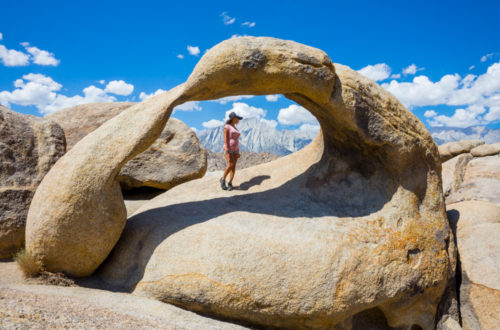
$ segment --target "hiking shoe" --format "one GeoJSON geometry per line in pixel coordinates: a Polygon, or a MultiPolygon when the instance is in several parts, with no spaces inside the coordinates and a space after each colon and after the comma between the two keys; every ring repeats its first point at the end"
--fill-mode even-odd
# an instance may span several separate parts
{"type": "Polygon", "coordinates": [[[225,190],[229,189],[226,187],[225,180],[222,178],[220,178],[220,183],[221,189],[225,190]]]}
{"type": "Polygon", "coordinates": [[[229,191],[233,190],[233,187],[231,182],[229,182],[227,188],[228,192],[229,191]]]}

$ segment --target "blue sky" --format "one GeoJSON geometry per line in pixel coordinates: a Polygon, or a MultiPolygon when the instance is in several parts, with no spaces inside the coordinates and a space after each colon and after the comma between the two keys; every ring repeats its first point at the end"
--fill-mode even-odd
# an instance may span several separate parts
{"type": "MultiPolygon", "coordinates": [[[[254,1],[250,2],[224,1],[169,2],[163,1],[31,1],[17,0],[1,2],[0,39],[0,102],[18,112],[39,115],[79,103],[98,101],[138,101],[159,90],[167,90],[185,81],[204,51],[216,44],[235,35],[268,36],[293,40],[322,49],[336,62],[344,64],[372,78],[394,94],[427,125],[454,126],[486,125],[500,128],[500,3],[496,1],[365,1],[254,1]]],[[[174,115],[197,129],[217,125],[227,111],[233,109],[247,115],[260,116],[279,128],[296,129],[315,125],[314,119],[283,97],[267,99],[263,96],[215,102],[192,103],[176,110],[174,115]]]]}

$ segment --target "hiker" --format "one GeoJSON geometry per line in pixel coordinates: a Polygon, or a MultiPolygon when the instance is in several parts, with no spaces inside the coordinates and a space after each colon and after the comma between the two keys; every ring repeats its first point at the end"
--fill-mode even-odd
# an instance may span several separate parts
{"type": "Polygon", "coordinates": [[[224,127],[224,152],[225,158],[227,162],[227,166],[220,180],[220,185],[223,190],[233,190],[232,181],[234,177],[236,166],[237,161],[240,156],[239,149],[239,140],[240,134],[235,126],[243,118],[239,116],[234,112],[231,112],[227,121],[224,127]],[[229,173],[229,181],[227,187],[225,179],[229,173]]]}

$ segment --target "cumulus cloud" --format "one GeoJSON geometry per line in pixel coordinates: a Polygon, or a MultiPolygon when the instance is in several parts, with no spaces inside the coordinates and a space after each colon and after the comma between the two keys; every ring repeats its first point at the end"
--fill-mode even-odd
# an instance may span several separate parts
{"type": "Polygon", "coordinates": [[[401,74],[397,73],[399,74],[393,74],[389,77],[392,79],[397,79],[401,78],[401,74]]]}
{"type": "Polygon", "coordinates": [[[139,97],[142,101],[154,96],[155,96],[164,92],[166,91],[162,89],[157,89],[155,92],[148,94],[144,92],[141,92],[139,95],[139,97]]]}
{"type": "Polygon", "coordinates": [[[380,63],[373,65],[369,65],[359,70],[358,71],[358,72],[367,77],[375,81],[379,81],[387,79],[390,75],[391,71],[391,68],[385,63],[380,63]]]}
{"type": "Polygon", "coordinates": [[[238,115],[243,117],[244,118],[249,118],[258,117],[256,118],[265,117],[267,112],[265,109],[264,109],[248,105],[248,104],[241,102],[236,102],[232,104],[232,108],[225,113],[225,119],[227,120],[229,117],[229,113],[234,112],[238,115]]]}
{"type": "Polygon", "coordinates": [[[234,34],[229,38],[231,39],[236,38],[249,36],[246,34],[241,35],[239,34],[234,34]]]}
{"type": "Polygon", "coordinates": [[[25,106],[33,106],[37,107],[40,113],[45,114],[50,113],[65,108],[81,104],[95,102],[115,102],[116,98],[107,94],[104,90],[91,85],[83,89],[83,95],[75,95],[71,97],[56,93],[62,89],[62,85],[56,82],[51,78],[42,74],[38,74],[30,73],[15,81],[14,84],[15,89],[11,92],[7,91],[0,92],[0,103],[7,106],[14,104],[25,106]]]}
{"type": "Polygon", "coordinates": [[[197,56],[200,54],[200,50],[198,46],[192,46],[188,45],[187,48],[188,51],[190,55],[197,56]]]}
{"type": "Polygon", "coordinates": [[[271,102],[275,102],[279,99],[280,95],[278,94],[274,94],[272,95],[266,95],[265,97],[267,101],[271,102]]]}
{"type": "Polygon", "coordinates": [[[178,110],[179,111],[201,111],[202,109],[202,107],[198,104],[201,102],[197,101],[189,101],[187,102],[182,104],[174,108],[174,111],[178,110]]]}
{"type": "Polygon", "coordinates": [[[0,58],[4,65],[7,66],[25,66],[29,64],[29,55],[23,52],[11,49],[7,49],[4,45],[0,45],[0,58]]]}
{"type": "Polygon", "coordinates": [[[103,85],[105,84],[105,80],[99,80],[98,82],[103,85]]]}
{"type": "Polygon", "coordinates": [[[423,70],[425,68],[419,68],[414,64],[412,64],[407,67],[403,69],[402,73],[405,75],[414,75],[419,71],[423,70]]]}
{"type": "Polygon", "coordinates": [[[427,118],[436,116],[438,114],[433,110],[427,110],[426,112],[425,110],[424,117],[426,117],[427,118]]]}
{"type": "Polygon", "coordinates": [[[111,81],[106,85],[105,90],[105,92],[124,96],[130,95],[133,91],[135,87],[131,84],[129,84],[122,80],[113,80],[115,81],[111,81]]]}
{"type": "Polygon", "coordinates": [[[452,116],[440,115],[436,115],[429,117],[432,118],[428,121],[431,126],[435,126],[439,127],[441,126],[458,127],[462,128],[470,126],[483,124],[482,120],[477,116],[485,112],[485,108],[480,106],[470,106],[465,109],[457,109],[452,116]]]}
{"type": "Polygon", "coordinates": [[[209,129],[221,126],[224,124],[222,121],[216,119],[212,119],[208,121],[202,123],[202,126],[209,129]]]}
{"type": "Polygon", "coordinates": [[[32,46],[27,42],[26,42],[21,43],[21,44],[31,56],[33,63],[41,65],[53,66],[57,66],[60,62],[60,60],[56,59],[53,53],[51,53],[45,50],[42,50],[36,47],[32,46]]]}
{"type": "Polygon", "coordinates": [[[180,59],[183,59],[184,57],[184,55],[182,54],[178,54],[176,57],[180,59]]]}
{"type": "Polygon", "coordinates": [[[228,12],[224,12],[219,16],[222,16],[223,23],[226,25],[230,25],[234,23],[236,19],[235,17],[231,17],[226,13],[228,12]]]}
{"type": "Polygon", "coordinates": [[[252,28],[257,24],[254,22],[250,22],[248,21],[243,23],[240,25],[245,26],[251,28],[252,28]]]}
{"type": "Polygon", "coordinates": [[[494,53],[490,53],[488,54],[487,54],[481,57],[480,61],[482,62],[486,62],[487,60],[491,59],[497,55],[499,55],[494,53]]]}
{"type": "Polygon", "coordinates": [[[294,125],[305,124],[305,123],[309,124],[313,124],[317,123],[316,118],[306,109],[302,107],[295,104],[293,104],[286,108],[280,109],[278,116],[278,120],[280,124],[287,125],[294,125]]]}

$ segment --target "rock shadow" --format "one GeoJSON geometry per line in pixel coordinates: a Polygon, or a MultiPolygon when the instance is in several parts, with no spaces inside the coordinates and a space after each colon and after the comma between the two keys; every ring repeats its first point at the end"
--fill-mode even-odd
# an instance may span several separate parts
{"type": "Polygon", "coordinates": [[[260,176],[256,176],[251,179],[240,184],[239,186],[235,187],[234,186],[234,190],[239,190],[246,191],[250,189],[250,188],[254,186],[259,185],[264,181],[271,178],[269,175],[258,175],[260,176]]]}
{"type": "MultiPolygon", "coordinates": [[[[148,262],[157,246],[170,236],[188,227],[202,223],[230,213],[243,212],[236,216],[252,219],[252,214],[265,214],[279,217],[285,222],[297,218],[317,218],[318,222],[324,217],[359,217],[368,215],[378,211],[391,200],[397,190],[398,182],[388,180],[384,173],[375,174],[370,185],[360,176],[352,175],[334,183],[325,181],[322,187],[309,188],[308,184],[311,174],[316,174],[316,163],[306,171],[278,187],[260,192],[232,195],[204,200],[180,203],[146,210],[129,218],[120,240],[97,273],[104,280],[108,275],[120,277],[126,284],[118,288],[114,282],[115,290],[131,292],[142,278],[148,262]]],[[[253,178],[242,185],[245,190],[270,178],[267,174],[253,178]]]]}

